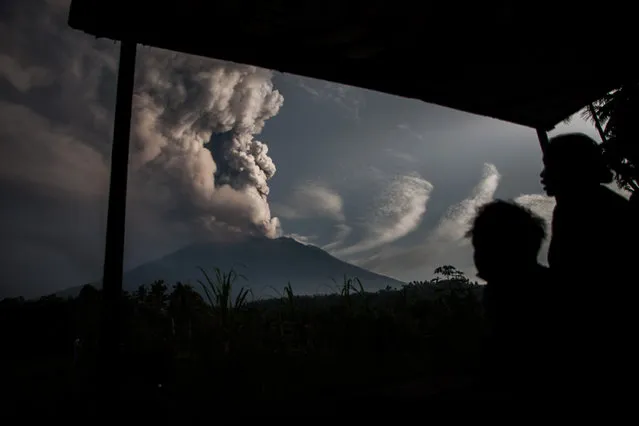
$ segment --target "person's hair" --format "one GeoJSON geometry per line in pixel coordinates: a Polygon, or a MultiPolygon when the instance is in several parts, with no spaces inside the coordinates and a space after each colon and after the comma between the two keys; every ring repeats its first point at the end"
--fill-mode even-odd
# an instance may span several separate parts
{"type": "Polygon", "coordinates": [[[471,227],[465,235],[472,240],[473,246],[506,248],[519,254],[524,253],[528,255],[537,255],[546,236],[546,228],[545,221],[530,210],[512,201],[496,200],[480,207],[471,227]]]}
{"type": "Polygon", "coordinates": [[[583,173],[587,173],[596,178],[599,183],[607,184],[613,181],[613,174],[606,162],[602,148],[590,137],[582,133],[571,133],[561,135],[551,138],[544,154],[545,157],[552,158],[554,163],[559,164],[559,167],[563,167],[569,171],[579,170],[583,173]]]}

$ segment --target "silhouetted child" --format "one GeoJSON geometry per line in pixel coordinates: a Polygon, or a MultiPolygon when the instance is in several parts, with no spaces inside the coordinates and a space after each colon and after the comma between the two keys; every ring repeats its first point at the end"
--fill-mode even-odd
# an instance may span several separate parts
{"type": "Polygon", "coordinates": [[[485,205],[480,209],[468,234],[472,241],[477,276],[488,282],[484,289],[483,303],[487,322],[487,336],[483,352],[481,382],[483,387],[502,396],[512,396],[537,386],[545,367],[545,355],[548,344],[548,321],[551,317],[546,284],[550,282],[550,270],[538,263],[538,255],[546,235],[544,221],[529,210],[512,202],[498,200],[485,205]]]}

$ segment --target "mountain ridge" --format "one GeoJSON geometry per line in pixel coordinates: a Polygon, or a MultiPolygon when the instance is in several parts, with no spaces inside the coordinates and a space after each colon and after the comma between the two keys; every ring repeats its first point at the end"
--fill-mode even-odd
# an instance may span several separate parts
{"type": "MultiPolygon", "coordinates": [[[[316,246],[301,243],[291,237],[283,237],[272,239],[264,237],[248,237],[238,241],[222,243],[210,242],[200,242],[188,245],[154,260],[135,267],[125,272],[123,278],[123,290],[133,292],[141,285],[148,285],[158,280],[162,280],[170,286],[179,282],[191,284],[198,292],[202,289],[197,283],[198,279],[204,281],[200,267],[211,276],[215,267],[226,273],[232,269],[244,276],[246,280],[240,279],[234,284],[236,289],[243,287],[252,289],[255,298],[266,298],[276,296],[271,289],[281,289],[290,282],[295,294],[303,295],[322,294],[336,291],[335,284],[341,284],[344,277],[359,278],[367,291],[375,291],[388,287],[399,287],[405,283],[387,276],[375,273],[355,265],[345,262],[316,246]]],[[[60,291],[56,295],[69,296],[77,295],[82,286],[60,291]]],[[[90,284],[100,288],[100,280],[90,284]]]]}

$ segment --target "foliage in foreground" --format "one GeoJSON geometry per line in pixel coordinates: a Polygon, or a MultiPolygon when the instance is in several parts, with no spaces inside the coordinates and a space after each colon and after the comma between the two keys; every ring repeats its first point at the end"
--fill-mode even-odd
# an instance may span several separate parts
{"type": "MultiPolygon", "coordinates": [[[[204,271],[200,284],[204,298],[191,286],[178,283],[170,288],[161,280],[123,297],[123,311],[125,320],[123,373],[129,380],[150,388],[162,382],[163,388],[221,390],[226,393],[265,394],[331,387],[365,386],[432,374],[463,375],[476,359],[482,328],[481,289],[450,265],[436,269],[436,279],[406,285],[399,289],[388,288],[374,293],[366,292],[364,284],[356,278],[345,277],[335,294],[323,296],[296,296],[290,283],[277,292],[281,297],[251,302],[249,289],[237,285],[242,277],[233,271],[225,272],[216,269],[213,277],[204,271]]],[[[0,322],[7,347],[3,357],[24,362],[42,363],[42,359],[55,359],[73,371],[89,371],[95,360],[99,328],[100,291],[87,285],[73,300],[49,297],[34,301],[7,299],[0,303],[0,322]]]]}

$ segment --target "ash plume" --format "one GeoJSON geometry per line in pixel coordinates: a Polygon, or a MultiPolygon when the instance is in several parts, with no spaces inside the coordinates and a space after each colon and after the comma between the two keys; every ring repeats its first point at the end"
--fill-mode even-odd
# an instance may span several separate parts
{"type": "Polygon", "coordinates": [[[254,137],[262,131],[266,121],[277,114],[283,103],[283,96],[273,88],[271,71],[255,67],[229,63],[155,49],[141,49],[137,66],[133,106],[134,110],[132,134],[132,167],[137,173],[161,168],[179,185],[195,221],[210,229],[226,228],[230,230],[275,237],[280,235],[279,219],[272,217],[267,199],[269,192],[268,180],[275,174],[276,168],[268,153],[268,147],[254,137]],[[221,133],[227,136],[217,144],[216,139],[221,133]]]}

